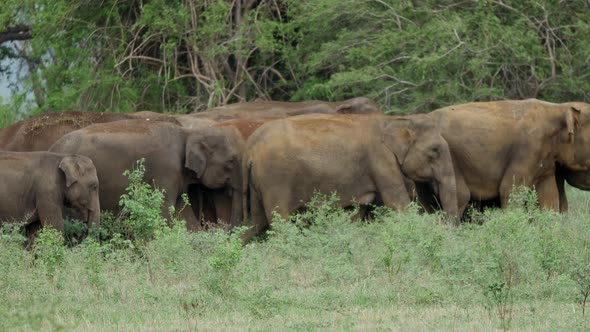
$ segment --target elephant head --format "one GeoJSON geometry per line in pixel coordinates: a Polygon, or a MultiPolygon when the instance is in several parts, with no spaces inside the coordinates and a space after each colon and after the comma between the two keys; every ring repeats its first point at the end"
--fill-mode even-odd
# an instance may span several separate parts
{"type": "Polygon", "coordinates": [[[65,187],[64,196],[66,203],[70,205],[80,213],[83,218],[89,225],[100,226],[99,184],[96,169],[91,159],[80,155],[68,155],[61,159],[58,167],[65,177],[65,187]]]}
{"type": "Polygon", "coordinates": [[[339,104],[335,109],[336,113],[343,114],[376,114],[381,113],[379,105],[367,98],[363,97],[358,97],[337,103],[339,104]]]}
{"type": "Polygon", "coordinates": [[[189,134],[187,138],[185,150],[185,167],[195,172],[198,180],[204,186],[212,189],[221,188],[227,185],[232,185],[231,180],[236,176],[234,173],[239,172],[240,142],[233,131],[224,128],[209,127],[196,130],[188,130],[189,134]]]}
{"type": "Polygon", "coordinates": [[[439,128],[433,119],[427,115],[416,115],[411,117],[395,118],[392,122],[383,124],[383,141],[396,158],[403,174],[414,181],[425,182],[432,182],[439,189],[441,202],[444,210],[452,217],[458,217],[457,189],[453,164],[449,147],[445,139],[441,136],[439,128]]]}
{"type": "Polygon", "coordinates": [[[209,127],[198,130],[189,130],[186,146],[185,167],[195,172],[198,180],[203,186],[213,189],[225,187],[228,194],[232,196],[232,213],[230,222],[233,224],[237,219],[241,218],[241,185],[242,185],[240,164],[241,152],[243,148],[243,142],[240,138],[239,132],[235,128],[225,127],[209,127]]]}
{"type": "Polygon", "coordinates": [[[568,170],[577,172],[590,171],[590,150],[588,147],[590,143],[590,104],[579,102],[561,104],[564,110],[562,117],[562,123],[560,135],[560,140],[561,146],[559,147],[558,162],[568,170]]]}

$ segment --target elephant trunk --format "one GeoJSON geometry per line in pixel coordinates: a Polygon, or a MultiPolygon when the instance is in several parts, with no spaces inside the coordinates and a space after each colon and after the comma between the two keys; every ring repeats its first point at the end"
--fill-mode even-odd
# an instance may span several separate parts
{"type": "Polygon", "coordinates": [[[88,219],[87,221],[89,225],[89,227],[91,226],[97,228],[101,227],[100,226],[100,205],[98,195],[97,196],[93,201],[91,208],[88,211],[88,219]]]}
{"type": "Polygon", "coordinates": [[[231,182],[231,188],[230,190],[232,199],[231,212],[230,224],[230,228],[238,227],[243,217],[242,214],[242,184],[241,171],[240,167],[236,167],[232,175],[231,182]]]}
{"type": "Polygon", "coordinates": [[[232,207],[230,223],[230,228],[234,229],[232,228],[239,226],[240,222],[242,218],[242,198],[241,189],[233,189],[232,187],[232,207]]]}
{"type": "Polygon", "coordinates": [[[444,211],[457,222],[458,218],[458,210],[457,189],[454,169],[451,154],[447,146],[442,150],[442,154],[440,158],[439,163],[435,169],[434,175],[439,189],[439,194],[444,211]]]}

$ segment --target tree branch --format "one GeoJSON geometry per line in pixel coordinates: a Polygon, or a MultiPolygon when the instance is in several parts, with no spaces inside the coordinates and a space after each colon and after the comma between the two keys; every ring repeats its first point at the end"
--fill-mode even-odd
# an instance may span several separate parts
{"type": "Polygon", "coordinates": [[[8,41],[23,40],[27,40],[32,38],[32,30],[30,26],[22,24],[19,25],[8,27],[0,32],[0,44],[8,41]]]}

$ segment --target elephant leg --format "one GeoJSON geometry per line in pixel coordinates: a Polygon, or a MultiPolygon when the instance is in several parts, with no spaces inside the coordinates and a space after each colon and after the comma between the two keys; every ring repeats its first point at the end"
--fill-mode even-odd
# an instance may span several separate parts
{"type": "Polygon", "coordinates": [[[559,211],[562,212],[567,212],[569,208],[568,200],[566,195],[565,188],[565,178],[563,172],[563,170],[559,169],[557,169],[555,174],[555,178],[559,196],[559,211]]]}
{"type": "Polygon", "coordinates": [[[175,208],[177,212],[180,211],[180,218],[186,222],[186,226],[189,231],[198,231],[202,229],[202,226],[199,219],[195,214],[191,206],[186,206],[181,196],[177,200],[175,208]]]}
{"type": "Polygon", "coordinates": [[[355,197],[353,201],[357,205],[358,211],[351,217],[352,221],[356,222],[369,219],[370,206],[369,205],[376,202],[377,196],[375,192],[371,192],[359,197],[355,197]]]}
{"type": "Polygon", "coordinates": [[[214,207],[215,207],[215,211],[217,218],[217,223],[218,223],[224,226],[224,228],[228,228],[231,220],[232,206],[232,198],[224,191],[215,191],[212,198],[214,207]]]}
{"type": "Polygon", "coordinates": [[[180,184],[172,181],[164,183],[160,183],[157,190],[163,190],[164,198],[160,213],[163,218],[167,220],[168,225],[172,225],[172,219],[177,217],[185,220],[187,229],[192,230],[192,228],[198,219],[194,215],[194,213],[190,207],[185,207],[183,210],[184,203],[181,197],[182,193],[180,184]],[[170,215],[170,207],[174,207],[174,215],[170,215]]]}
{"type": "Polygon", "coordinates": [[[40,222],[43,227],[52,226],[57,230],[63,233],[64,231],[64,222],[62,212],[62,206],[48,198],[41,198],[37,203],[37,210],[40,222]]]}
{"type": "Polygon", "coordinates": [[[258,235],[267,229],[270,225],[269,219],[267,219],[264,207],[261,196],[254,190],[250,187],[250,207],[251,227],[242,235],[242,239],[244,244],[250,241],[253,237],[258,235]]]}
{"type": "Polygon", "coordinates": [[[559,211],[560,205],[560,195],[558,187],[556,180],[555,174],[554,173],[546,177],[539,181],[535,187],[538,195],[539,204],[541,208],[551,210],[559,211]]]}
{"type": "Polygon", "coordinates": [[[403,211],[407,208],[410,203],[410,198],[401,178],[398,179],[401,181],[391,181],[397,176],[392,176],[390,180],[385,182],[383,178],[382,181],[377,180],[376,184],[379,194],[383,201],[385,206],[392,208],[398,212],[403,211]]]}
{"type": "Polygon", "coordinates": [[[33,247],[38,234],[41,229],[42,225],[39,221],[34,221],[25,226],[26,238],[27,236],[26,249],[31,250],[33,247]]]}
{"type": "Polygon", "coordinates": [[[425,212],[429,213],[433,213],[437,210],[441,210],[441,207],[436,196],[432,183],[426,182],[415,182],[415,192],[417,200],[424,210],[425,212]]]}
{"type": "Polygon", "coordinates": [[[455,172],[456,187],[457,195],[458,215],[460,219],[463,217],[471,199],[471,192],[466,182],[462,172],[455,166],[454,170],[455,172]]]}
{"type": "MultiPolygon", "coordinates": [[[[177,214],[183,205],[181,197],[182,193],[182,180],[179,178],[170,177],[170,178],[165,179],[165,181],[156,182],[158,190],[163,190],[164,196],[164,200],[163,204],[161,208],[161,216],[166,219],[170,224],[172,217],[169,212],[170,207],[174,207],[177,214]]],[[[183,216],[184,209],[180,214],[183,216]]],[[[190,221],[186,219],[187,223],[190,221]]],[[[189,208],[184,210],[190,210],[189,208]]]]}
{"type": "Polygon", "coordinates": [[[195,184],[190,184],[187,189],[187,193],[191,207],[192,211],[200,225],[203,220],[203,190],[195,184]]]}
{"type": "Polygon", "coordinates": [[[292,201],[289,190],[285,188],[281,188],[279,192],[266,193],[263,197],[263,202],[264,208],[266,215],[266,219],[271,223],[273,219],[275,213],[279,215],[283,220],[289,220],[289,213],[296,211],[299,206],[289,206],[292,201]]]}
{"type": "Polygon", "coordinates": [[[510,196],[514,187],[514,186],[518,185],[530,187],[533,185],[524,181],[525,180],[518,181],[520,177],[517,177],[514,172],[508,171],[502,180],[499,188],[500,204],[502,209],[506,209],[509,205],[510,200],[510,196]]]}
{"type": "MultiPolygon", "coordinates": [[[[169,221],[171,221],[171,217],[169,211],[169,209],[172,205],[177,210],[178,206],[176,198],[174,194],[165,194],[164,202],[163,203],[161,209],[161,216],[168,220],[169,221]]],[[[166,193],[169,191],[165,191],[166,193]]],[[[178,210],[175,211],[178,212],[178,210]]]]}
{"type": "Polygon", "coordinates": [[[200,219],[200,223],[206,227],[210,226],[217,223],[217,215],[215,207],[215,203],[213,198],[216,191],[206,188],[199,188],[200,196],[200,207],[201,205],[200,212],[201,210],[200,219]]]}

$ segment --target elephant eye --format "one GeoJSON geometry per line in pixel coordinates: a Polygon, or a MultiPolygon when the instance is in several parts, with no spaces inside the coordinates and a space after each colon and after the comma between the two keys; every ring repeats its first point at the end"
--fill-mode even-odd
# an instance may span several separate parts
{"type": "Polygon", "coordinates": [[[435,146],[433,147],[432,147],[428,153],[428,154],[431,159],[435,159],[439,158],[440,154],[440,146],[435,146]]]}
{"type": "Polygon", "coordinates": [[[93,191],[97,190],[98,186],[98,184],[94,183],[90,185],[90,189],[93,191]]]}
{"type": "Polygon", "coordinates": [[[232,159],[227,162],[226,163],[224,167],[225,169],[229,171],[233,170],[235,164],[234,159],[232,159]]]}

